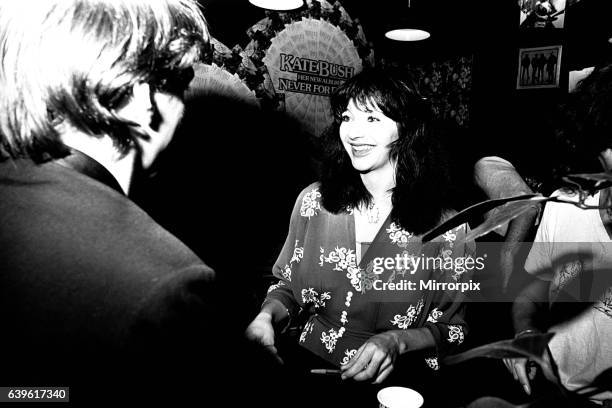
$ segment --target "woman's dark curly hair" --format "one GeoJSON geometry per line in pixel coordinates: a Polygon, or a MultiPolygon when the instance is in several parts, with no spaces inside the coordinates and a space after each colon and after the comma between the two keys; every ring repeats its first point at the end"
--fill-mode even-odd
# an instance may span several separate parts
{"type": "Polygon", "coordinates": [[[329,212],[336,213],[371,203],[372,197],[362,182],[359,172],[354,169],[339,137],[339,131],[343,113],[352,99],[358,106],[378,108],[383,114],[396,122],[398,127],[398,139],[391,144],[390,159],[396,163],[395,186],[393,190],[391,219],[405,229],[417,234],[424,233],[439,223],[446,208],[449,182],[447,162],[432,126],[432,110],[427,100],[421,96],[411,78],[394,71],[370,68],[356,75],[337,88],[331,98],[331,105],[334,121],[322,137],[324,155],[321,178],[322,203],[329,212]]]}
{"type": "Polygon", "coordinates": [[[563,131],[565,137],[575,141],[579,149],[590,156],[589,161],[593,162],[592,158],[608,148],[612,148],[612,63],[607,63],[597,66],[589,75],[579,82],[576,91],[568,96],[568,100],[562,108],[566,118],[563,131]]]}

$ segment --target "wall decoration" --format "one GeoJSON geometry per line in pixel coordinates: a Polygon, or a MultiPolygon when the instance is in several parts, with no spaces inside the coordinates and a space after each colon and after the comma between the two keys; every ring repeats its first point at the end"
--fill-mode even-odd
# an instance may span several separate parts
{"type": "Polygon", "coordinates": [[[561,44],[556,46],[530,48],[523,48],[519,50],[518,70],[517,81],[517,89],[550,88],[555,88],[559,87],[560,70],[562,48],[561,44]]]}
{"type": "Polygon", "coordinates": [[[318,137],[331,123],[329,96],[335,88],[361,70],[364,65],[373,63],[372,45],[366,42],[364,33],[358,20],[352,20],[337,0],[333,5],[324,0],[307,0],[308,7],[301,11],[285,12],[267,12],[267,17],[256,24],[248,31],[251,41],[245,48],[245,52],[257,68],[263,66],[270,77],[270,81],[263,84],[269,95],[275,95],[277,108],[285,111],[301,123],[303,130],[311,136],[318,137]]]}
{"type": "Polygon", "coordinates": [[[452,121],[461,127],[465,127],[469,125],[469,109],[471,101],[472,68],[473,60],[473,56],[463,56],[455,59],[432,63],[418,67],[416,71],[421,90],[425,96],[431,100],[434,112],[437,118],[448,121],[452,121]]]}
{"type": "Polygon", "coordinates": [[[469,55],[445,60],[421,64],[401,65],[395,62],[390,63],[383,60],[382,64],[396,69],[400,68],[408,70],[417,82],[420,92],[430,100],[435,117],[440,120],[453,122],[462,127],[469,127],[471,99],[473,56],[469,55]]]}
{"type": "Polygon", "coordinates": [[[203,96],[215,96],[227,99],[235,100],[248,105],[259,106],[259,102],[254,91],[250,90],[247,86],[236,73],[232,74],[228,71],[213,63],[211,65],[200,63],[194,66],[194,77],[185,96],[187,100],[203,96]]]}
{"type": "Polygon", "coordinates": [[[519,0],[520,14],[520,28],[563,28],[564,24],[566,5],[566,0],[519,0]]]}
{"type": "Polygon", "coordinates": [[[215,38],[211,38],[209,53],[203,57],[203,62],[197,64],[194,68],[194,77],[185,95],[187,99],[203,96],[217,96],[226,99],[232,99],[250,105],[259,107],[262,101],[270,98],[264,94],[268,91],[258,84],[265,83],[267,73],[257,69],[239,45],[230,49],[215,38]]]}

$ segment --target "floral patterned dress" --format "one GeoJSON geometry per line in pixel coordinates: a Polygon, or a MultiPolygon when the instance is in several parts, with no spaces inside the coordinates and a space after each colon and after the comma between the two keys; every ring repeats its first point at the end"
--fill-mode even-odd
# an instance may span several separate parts
{"type": "Polygon", "coordinates": [[[358,265],[356,257],[355,224],[352,212],[331,214],[322,207],[318,184],[313,184],[302,191],[295,204],[291,217],[288,237],[273,269],[273,273],[279,280],[269,288],[267,298],[279,300],[287,309],[292,318],[305,309],[309,316],[299,339],[300,345],[335,365],[346,363],[366,340],[376,333],[392,330],[426,327],[432,332],[437,348],[424,360],[431,368],[438,369],[438,357],[463,342],[466,331],[461,295],[456,292],[422,289],[419,282],[466,282],[472,273],[459,268],[461,273],[440,263],[437,268],[421,268],[409,263],[395,264],[389,269],[382,268],[377,258],[389,259],[398,256],[413,260],[427,256],[447,261],[472,255],[473,246],[465,245],[461,236],[465,235],[467,227],[463,225],[447,233],[430,244],[423,245],[418,237],[402,229],[387,218],[358,265]],[[407,280],[415,282],[413,290],[379,290],[384,282],[401,282],[407,280]]]}

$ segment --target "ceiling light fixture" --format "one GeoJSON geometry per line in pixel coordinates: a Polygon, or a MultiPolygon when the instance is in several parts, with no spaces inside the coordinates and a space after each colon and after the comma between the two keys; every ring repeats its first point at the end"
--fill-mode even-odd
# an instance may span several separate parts
{"type": "Polygon", "coordinates": [[[291,10],[297,9],[303,6],[304,3],[303,0],[249,0],[250,3],[258,7],[270,10],[286,11],[291,10]]]}
{"type": "Polygon", "coordinates": [[[408,28],[404,29],[397,29],[391,30],[385,33],[386,37],[392,40],[399,41],[419,41],[424,40],[430,37],[430,33],[426,31],[418,29],[411,29],[408,28]]]}
{"type": "MultiPolygon", "coordinates": [[[[387,31],[384,36],[391,40],[400,41],[419,41],[424,40],[430,37],[430,33],[426,30],[411,28],[398,28],[387,31]]],[[[414,13],[410,11],[408,17],[414,22],[414,13]]],[[[408,9],[412,8],[411,7],[411,2],[412,1],[408,0],[408,9]]],[[[407,21],[405,25],[409,25],[407,21]]]]}

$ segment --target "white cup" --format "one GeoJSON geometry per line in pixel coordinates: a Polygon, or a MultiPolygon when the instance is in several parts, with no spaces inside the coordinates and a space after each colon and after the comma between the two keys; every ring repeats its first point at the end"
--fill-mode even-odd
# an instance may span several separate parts
{"type": "Polygon", "coordinates": [[[424,402],[424,400],[420,393],[409,388],[393,386],[394,387],[387,387],[380,390],[377,394],[377,398],[379,402],[379,408],[420,408],[424,402]]]}

